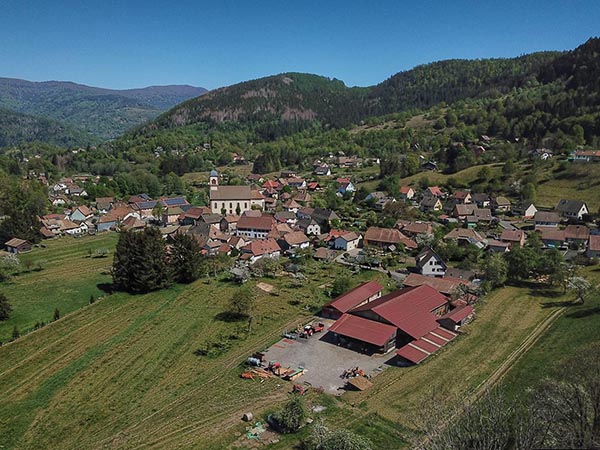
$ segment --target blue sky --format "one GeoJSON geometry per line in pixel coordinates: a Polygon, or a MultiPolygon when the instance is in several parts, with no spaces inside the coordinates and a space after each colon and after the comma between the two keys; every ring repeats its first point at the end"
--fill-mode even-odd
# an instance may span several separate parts
{"type": "Polygon", "coordinates": [[[189,84],[213,88],[286,71],[310,72],[341,79],[348,85],[366,86],[380,82],[395,73],[423,63],[452,58],[510,57],[535,51],[572,49],[592,36],[600,36],[600,0],[487,1],[447,0],[388,1],[238,0],[193,1],[83,0],[0,0],[0,76],[35,80],[68,80],[91,85],[114,88],[127,88],[161,84],[189,84]]]}

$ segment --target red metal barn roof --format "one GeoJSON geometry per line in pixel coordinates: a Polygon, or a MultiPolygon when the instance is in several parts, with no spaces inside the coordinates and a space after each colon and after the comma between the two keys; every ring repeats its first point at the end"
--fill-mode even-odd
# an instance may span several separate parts
{"type": "Polygon", "coordinates": [[[383,290],[383,286],[374,281],[370,281],[363,283],[353,289],[329,302],[325,305],[334,308],[343,313],[345,313],[351,309],[362,303],[375,294],[383,290]]]}
{"type": "Polygon", "coordinates": [[[449,312],[439,319],[448,319],[455,323],[459,322],[466,318],[474,312],[472,305],[468,305],[461,307],[459,307],[449,312]]]}
{"type": "Polygon", "coordinates": [[[441,328],[437,328],[431,332],[426,334],[421,338],[407,344],[396,351],[396,354],[404,358],[413,363],[418,364],[454,338],[457,335],[441,328]]]}
{"type": "Polygon", "coordinates": [[[329,327],[329,331],[333,332],[365,342],[378,346],[382,346],[397,332],[394,326],[370,320],[360,317],[348,314],[343,314],[334,324],[329,327]]]}
{"type": "Polygon", "coordinates": [[[418,364],[429,356],[426,352],[409,344],[407,344],[396,351],[397,355],[415,364],[418,364]]]}
{"type": "Polygon", "coordinates": [[[439,327],[435,316],[431,312],[435,309],[444,305],[449,301],[446,297],[433,288],[427,285],[423,285],[417,287],[405,288],[382,297],[357,308],[352,311],[357,312],[370,310],[377,314],[385,320],[397,326],[400,330],[416,339],[439,327]]]}

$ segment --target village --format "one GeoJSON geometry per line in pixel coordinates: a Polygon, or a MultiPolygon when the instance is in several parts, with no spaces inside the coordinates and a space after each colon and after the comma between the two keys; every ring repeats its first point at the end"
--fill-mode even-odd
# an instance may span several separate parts
{"type": "MultiPolygon", "coordinates": [[[[317,387],[335,395],[348,389],[365,390],[371,385],[370,379],[387,367],[421,364],[461,335],[461,327],[475,319],[477,299],[484,294],[485,273],[479,265],[465,264],[466,254],[505,254],[535,238],[543,250],[555,249],[568,261],[596,258],[600,255],[600,235],[590,220],[590,212],[585,202],[573,199],[561,199],[553,210],[538,210],[533,203],[514,204],[504,196],[438,186],[404,185],[396,192],[372,191],[355,207],[390,217],[400,208],[412,219],[399,218],[389,227],[371,225],[345,216],[338,210],[318,206],[326,192],[335,194],[343,203],[352,202],[361,181],[351,175],[364,164],[361,158],[340,156],[327,162],[315,161],[313,172],[305,177],[291,170],[284,170],[276,176],[248,175],[245,185],[227,185],[219,172],[213,169],[208,176],[209,205],[195,207],[183,196],[151,198],[143,192],[125,199],[99,198],[87,203],[87,192],[77,183],[90,182],[88,176],[64,178],[48,186],[49,201],[57,212],[40,217],[40,233],[46,240],[157,227],[168,244],[179,234],[192,235],[206,258],[231,257],[231,278],[241,285],[258,273],[252,269],[262,261],[294,261],[301,257],[309,257],[324,264],[339,264],[385,274],[397,288],[387,290],[375,280],[363,282],[325,304],[311,322],[285,332],[279,342],[248,357],[249,366],[241,375],[247,379],[277,377],[292,381],[295,390],[304,392],[307,386],[317,387]],[[460,255],[443,257],[433,248],[436,240],[460,255]],[[345,176],[334,176],[333,171],[343,170],[345,176]]],[[[7,253],[29,252],[33,245],[21,239],[12,239],[5,244],[7,253]]],[[[575,156],[573,162],[591,162],[575,156]]],[[[424,163],[423,170],[436,169],[424,163]]]]}

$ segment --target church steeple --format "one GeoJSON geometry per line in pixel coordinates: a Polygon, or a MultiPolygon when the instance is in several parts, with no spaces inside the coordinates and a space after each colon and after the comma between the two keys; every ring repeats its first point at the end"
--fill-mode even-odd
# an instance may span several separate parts
{"type": "Polygon", "coordinates": [[[216,190],[218,189],[219,181],[219,175],[217,171],[213,169],[210,173],[209,178],[210,190],[216,190]]]}

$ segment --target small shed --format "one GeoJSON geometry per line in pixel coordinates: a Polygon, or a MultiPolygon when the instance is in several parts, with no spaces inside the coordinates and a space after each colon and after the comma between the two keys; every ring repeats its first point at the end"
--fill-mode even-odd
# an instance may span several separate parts
{"type": "Polygon", "coordinates": [[[32,244],[25,240],[17,238],[13,238],[5,243],[6,250],[7,252],[16,254],[30,251],[32,248],[32,244]]]}

